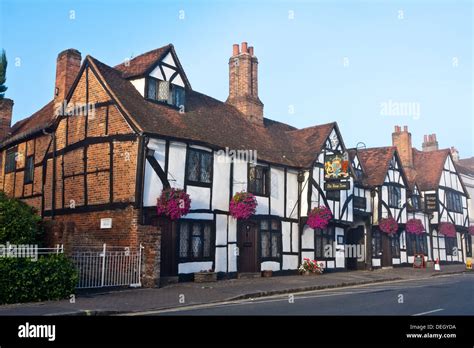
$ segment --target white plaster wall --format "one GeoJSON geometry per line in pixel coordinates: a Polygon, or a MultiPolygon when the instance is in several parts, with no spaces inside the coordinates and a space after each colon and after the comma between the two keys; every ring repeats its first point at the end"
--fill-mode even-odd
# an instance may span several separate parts
{"type": "Polygon", "coordinates": [[[234,171],[233,176],[233,190],[232,195],[238,192],[243,191],[247,191],[247,163],[243,163],[238,161],[234,163],[233,167],[234,171]]]}
{"type": "Polygon", "coordinates": [[[227,272],[227,248],[225,247],[217,247],[215,253],[215,271],[218,272],[227,272]]]}
{"type": "Polygon", "coordinates": [[[301,240],[302,245],[302,249],[314,249],[314,230],[309,227],[310,226],[305,225],[304,229],[303,227],[302,242],[301,240]]]}
{"type": "Polygon", "coordinates": [[[178,266],[178,273],[181,274],[187,274],[192,273],[199,272],[202,270],[207,270],[212,269],[213,264],[212,260],[207,262],[197,262],[179,263],[178,266]]]}
{"type": "Polygon", "coordinates": [[[290,232],[291,224],[292,223],[283,221],[281,222],[282,232],[282,251],[285,252],[290,252],[291,250],[291,237],[290,232]]]}
{"type": "Polygon", "coordinates": [[[284,189],[284,170],[277,168],[272,167],[270,171],[271,178],[270,181],[271,187],[270,191],[271,209],[271,215],[284,216],[284,206],[285,202],[284,197],[285,196],[284,189]]]}
{"type": "Polygon", "coordinates": [[[188,185],[186,189],[186,190],[189,195],[191,199],[191,208],[192,210],[197,209],[210,209],[210,188],[206,187],[201,187],[188,185]]]}
{"type": "Polygon", "coordinates": [[[141,95],[143,98],[145,95],[145,79],[143,78],[138,79],[130,80],[130,81],[132,84],[137,90],[141,95]]]}
{"type": "Polygon", "coordinates": [[[170,142],[169,151],[168,175],[168,179],[172,188],[184,188],[185,171],[186,153],[186,145],[183,143],[174,142],[170,142]]]}
{"type": "Polygon", "coordinates": [[[217,214],[216,217],[216,237],[215,241],[216,245],[226,245],[227,243],[227,215],[221,215],[217,214]]]}
{"type": "Polygon", "coordinates": [[[212,204],[212,208],[224,211],[229,211],[230,184],[229,186],[230,174],[230,159],[226,156],[222,154],[220,155],[214,153],[213,178],[213,187],[212,204]]]}
{"type": "Polygon", "coordinates": [[[295,252],[299,251],[299,234],[298,223],[292,223],[292,251],[295,252]]]}
{"type": "Polygon", "coordinates": [[[256,199],[258,204],[256,210],[256,214],[259,215],[259,214],[268,215],[269,213],[269,198],[267,197],[260,196],[256,196],[256,199]]]}
{"type": "Polygon", "coordinates": [[[268,270],[275,271],[279,271],[280,269],[280,263],[278,262],[270,261],[266,261],[261,263],[261,271],[268,270]]]}
{"type": "Polygon", "coordinates": [[[287,174],[287,205],[286,209],[287,217],[293,218],[297,218],[298,216],[297,201],[298,203],[298,190],[297,173],[288,169],[287,174]]]}
{"type": "Polygon", "coordinates": [[[296,255],[283,255],[283,259],[282,257],[283,262],[282,269],[285,270],[289,270],[298,269],[299,266],[298,261],[298,256],[296,255]]]}

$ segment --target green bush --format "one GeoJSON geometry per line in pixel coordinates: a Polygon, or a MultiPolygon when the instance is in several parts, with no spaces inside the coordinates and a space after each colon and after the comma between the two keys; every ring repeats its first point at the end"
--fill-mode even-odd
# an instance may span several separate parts
{"type": "Polygon", "coordinates": [[[56,255],[42,256],[36,261],[26,258],[0,258],[0,304],[27,302],[64,299],[74,293],[78,278],[76,270],[71,261],[64,255],[56,255]]]}
{"type": "Polygon", "coordinates": [[[12,244],[38,244],[42,233],[41,222],[41,218],[36,213],[35,209],[29,206],[25,203],[17,199],[10,198],[0,191],[0,244],[5,244],[9,242],[12,244]]]}

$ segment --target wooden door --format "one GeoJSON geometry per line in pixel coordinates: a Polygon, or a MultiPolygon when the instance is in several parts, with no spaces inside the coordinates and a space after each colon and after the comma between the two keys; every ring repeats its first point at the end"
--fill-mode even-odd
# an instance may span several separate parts
{"type": "Polygon", "coordinates": [[[392,266],[392,261],[391,242],[391,238],[385,233],[381,232],[382,238],[382,267],[387,267],[392,266]]]}
{"type": "Polygon", "coordinates": [[[255,222],[245,221],[246,222],[241,222],[238,231],[238,235],[237,237],[238,241],[239,253],[238,272],[259,272],[257,261],[257,241],[258,227],[255,222]]]}
{"type": "Polygon", "coordinates": [[[161,255],[160,276],[163,277],[177,276],[178,272],[177,253],[176,223],[174,223],[166,219],[161,219],[158,225],[161,229],[161,255]]]}
{"type": "Polygon", "coordinates": [[[346,238],[346,244],[357,247],[351,250],[361,251],[360,250],[359,246],[363,246],[364,258],[359,261],[359,255],[353,255],[349,258],[346,254],[346,268],[349,270],[361,270],[365,269],[365,249],[364,228],[363,226],[359,226],[353,229],[348,229],[346,233],[347,237],[346,238]]]}

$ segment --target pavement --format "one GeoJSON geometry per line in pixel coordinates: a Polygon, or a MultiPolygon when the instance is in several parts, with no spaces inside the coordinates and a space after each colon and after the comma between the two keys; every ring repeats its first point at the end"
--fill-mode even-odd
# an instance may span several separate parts
{"type": "Polygon", "coordinates": [[[435,271],[431,269],[414,269],[410,267],[403,267],[370,271],[335,272],[309,276],[283,276],[266,278],[238,279],[224,280],[212,283],[199,283],[187,282],[169,285],[162,288],[147,288],[106,291],[99,293],[80,293],[75,296],[74,301],[68,300],[52,301],[7,305],[0,306],[0,316],[13,315],[108,315],[130,313],[140,313],[156,310],[161,310],[207,304],[284,294],[290,294],[307,291],[339,288],[403,280],[412,280],[428,279],[436,276],[463,273],[466,265],[460,264],[454,265],[441,265],[441,271],[435,271]]]}

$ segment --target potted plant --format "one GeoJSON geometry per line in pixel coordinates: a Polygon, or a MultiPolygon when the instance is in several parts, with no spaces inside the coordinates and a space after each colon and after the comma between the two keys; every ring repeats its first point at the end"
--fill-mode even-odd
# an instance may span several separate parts
{"type": "Polygon", "coordinates": [[[390,217],[386,218],[382,218],[379,223],[379,227],[381,231],[390,235],[393,234],[397,233],[398,229],[398,224],[394,218],[393,217],[390,217]]]}
{"type": "Polygon", "coordinates": [[[322,264],[318,264],[317,260],[312,260],[308,258],[304,258],[302,263],[298,269],[299,273],[303,275],[323,274],[323,269],[322,264]]]}
{"type": "Polygon", "coordinates": [[[409,233],[417,235],[421,234],[425,232],[425,229],[421,220],[420,219],[412,218],[414,219],[410,219],[407,221],[405,229],[407,233],[409,233]]]}
{"type": "Polygon", "coordinates": [[[243,191],[236,193],[232,198],[230,202],[229,210],[230,214],[236,219],[241,220],[249,219],[248,218],[255,214],[257,203],[256,197],[253,194],[243,191]]]}
{"type": "Polygon", "coordinates": [[[194,282],[198,283],[215,282],[217,281],[217,273],[215,272],[211,269],[207,270],[202,270],[199,272],[195,272],[194,275],[194,282]]]}
{"type": "Polygon", "coordinates": [[[447,222],[441,222],[439,225],[439,232],[445,236],[446,237],[454,237],[456,236],[456,232],[455,225],[451,223],[447,222]]]}
{"type": "Polygon", "coordinates": [[[160,196],[157,200],[157,214],[160,216],[165,216],[172,220],[177,220],[188,213],[190,209],[191,204],[191,200],[188,194],[184,190],[180,189],[173,188],[169,188],[163,190],[160,196]]]}
{"type": "Polygon", "coordinates": [[[308,213],[307,225],[314,229],[323,229],[327,227],[329,223],[329,222],[332,218],[332,214],[330,210],[330,209],[325,206],[322,206],[314,208],[308,213]]]}

